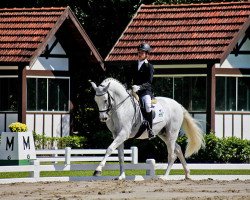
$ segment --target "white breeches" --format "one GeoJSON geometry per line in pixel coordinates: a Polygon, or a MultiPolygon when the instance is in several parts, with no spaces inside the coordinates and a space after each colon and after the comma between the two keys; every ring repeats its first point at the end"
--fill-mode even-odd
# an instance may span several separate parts
{"type": "Polygon", "coordinates": [[[151,96],[149,95],[146,95],[142,96],[142,101],[146,110],[146,112],[151,112],[152,108],[151,107],[151,96]]]}

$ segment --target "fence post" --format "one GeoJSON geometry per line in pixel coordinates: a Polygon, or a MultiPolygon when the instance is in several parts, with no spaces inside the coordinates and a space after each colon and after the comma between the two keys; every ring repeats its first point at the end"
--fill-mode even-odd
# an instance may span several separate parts
{"type": "Polygon", "coordinates": [[[71,154],[71,148],[70,147],[66,147],[65,150],[65,163],[66,165],[70,165],[70,164],[71,160],[70,162],[71,154]]]}
{"type": "Polygon", "coordinates": [[[132,151],[132,155],[131,153],[132,158],[131,163],[134,164],[138,164],[138,148],[134,146],[130,148],[132,151]]]}
{"type": "Polygon", "coordinates": [[[148,159],[147,158],[146,163],[150,165],[150,167],[147,171],[146,169],[146,175],[153,176],[155,176],[155,160],[153,159],[148,159]]]}
{"type": "Polygon", "coordinates": [[[36,179],[40,177],[40,161],[38,160],[31,160],[31,163],[34,167],[34,171],[31,171],[30,173],[30,177],[32,177],[36,179]]]}
{"type": "MultiPolygon", "coordinates": [[[[58,148],[59,147],[56,146],[52,147],[52,150],[57,150],[58,148]]],[[[57,158],[58,156],[58,154],[54,154],[51,156],[57,158]]],[[[57,161],[53,161],[52,163],[59,163],[57,161]]]]}

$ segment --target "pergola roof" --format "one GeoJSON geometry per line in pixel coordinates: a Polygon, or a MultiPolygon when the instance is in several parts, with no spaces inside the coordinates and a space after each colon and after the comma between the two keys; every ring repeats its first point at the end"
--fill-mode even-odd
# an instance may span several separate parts
{"type": "Polygon", "coordinates": [[[105,60],[109,62],[123,62],[132,61],[137,59],[137,48],[140,43],[145,42],[149,43],[153,49],[150,56],[150,60],[155,63],[169,63],[198,62],[202,63],[209,62],[222,62],[233,49],[240,38],[244,35],[250,24],[250,2],[228,2],[225,3],[191,4],[167,5],[141,5],[137,12],[108,55],[105,60]]]}
{"type": "Polygon", "coordinates": [[[81,36],[87,45],[90,49],[97,61],[98,61],[102,66],[103,62],[101,57],[89,38],[69,7],[52,7],[48,8],[12,8],[14,9],[4,8],[0,9],[0,64],[5,65],[18,64],[22,63],[24,64],[31,65],[36,59],[44,50],[49,41],[61,26],[65,20],[70,20],[73,25],[72,28],[80,32],[81,36]]]}

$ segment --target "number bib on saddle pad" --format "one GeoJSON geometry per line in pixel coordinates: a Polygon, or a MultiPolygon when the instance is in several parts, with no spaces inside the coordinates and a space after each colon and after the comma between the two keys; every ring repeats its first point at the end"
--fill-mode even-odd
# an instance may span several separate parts
{"type": "Polygon", "coordinates": [[[152,104],[153,118],[153,124],[158,123],[162,121],[163,121],[165,114],[163,110],[162,106],[158,101],[156,104],[152,104]]]}
{"type": "MultiPolygon", "coordinates": [[[[157,104],[152,104],[153,120],[153,127],[154,125],[154,124],[164,121],[165,114],[163,110],[162,105],[159,103],[155,103],[157,104]]],[[[137,138],[141,137],[142,134],[146,131],[147,125],[144,123],[142,123],[138,131],[135,135],[134,138],[137,138]]]]}

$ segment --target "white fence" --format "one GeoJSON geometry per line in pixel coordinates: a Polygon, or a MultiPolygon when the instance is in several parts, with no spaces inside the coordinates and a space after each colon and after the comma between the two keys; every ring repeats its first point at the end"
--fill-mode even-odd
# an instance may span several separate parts
{"type": "MultiPolygon", "coordinates": [[[[106,153],[106,149],[71,149],[69,146],[64,149],[40,150],[36,150],[36,154],[37,158],[40,162],[55,162],[64,161],[65,164],[69,165],[71,162],[76,161],[101,161],[106,153]]],[[[132,147],[129,149],[125,149],[124,152],[124,161],[128,161],[132,163],[133,164],[137,164],[138,162],[138,148],[136,147],[132,147]]],[[[119,161],[118,158],[118,152],[119,151],[115,150],[110,157],[108,157],[107,161],[119,161]]]]}
{"type": "MultiPolygon", "coordinates": [[[[40,174],[43,171],[70,171],[89,170],[94,171],[99,164],[72,164],[71,161],[99,161],[103,156],[106,150],[96,150],[92,149],[86,150],[75,150],[68,148],[64,150],[41,150],[37,151],[38,159],[33,161],[33,165],[11,166],[0,166],[0,172],[29,172],[30,176],[27,178],[12,178],[0,179],[0,184],[3,184],[19,182],[27,182],[50,181],[75,181],[104,180],[108,180],[116,178],[112,176],[92,177],[94,176],[64,177],[41,177],[40,174]],[[44,164],[41,164],[41,162],[54,162],[63,161],[65,164],[52,164],[48,165],[44,164]],[[103,155],[101,156],[95,156],[97,155],[103,155]],[[76,155],[78,156],[71,156],[76,155]]],[[[168,164],[155,163],[155,159],[149,159],[144,163],[138,163],[138,149],[134,147],[130,149],[124,151],[128,154],[126,160],[131,163],[125,163],[125,169],[134,170],[146,170],[146,176],[140,176],[136,175],[132,176],[128,176],[127,179],[134,180],[142,180],[149,179],[153,177],[160,177],[156,175],[156,170],[164,169],[165,170],[168,164]]],[[[216,169],[239,170],[245,169],[246,170],[250,170],[250,164],[187,164],[190,169],[212,170],[216,169]]],[[[227,180],[234,180],[238,179],[243,180],[250,180],[250,175],[191,175],[191,179],[198,180],[204,179],[227,180]]],[[[113,164],[107,163],[103,169],[104,170],[120,170],[119,164],[113,164]]],[[[171,175],[167,178],[170,180],[179,180],[184,179],[184,172],[183,175],[171,175]]],[[[182,164],[174,164],[172,169],[182,169],[182,164]]],[[[109,160],[115,161],[119,160],[116,156],[109,160]]],[[[117,155],[117,151],[115,151],[113,155],[117,155]]]]}

